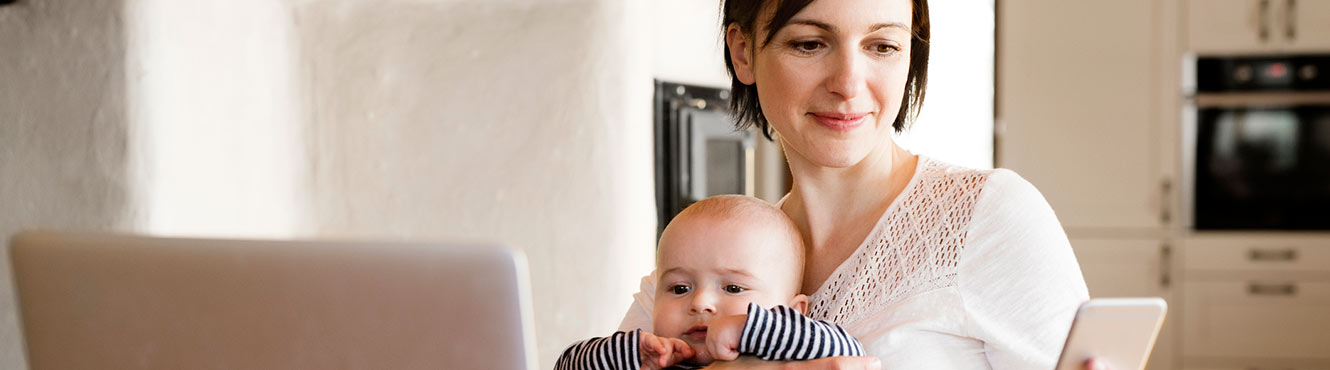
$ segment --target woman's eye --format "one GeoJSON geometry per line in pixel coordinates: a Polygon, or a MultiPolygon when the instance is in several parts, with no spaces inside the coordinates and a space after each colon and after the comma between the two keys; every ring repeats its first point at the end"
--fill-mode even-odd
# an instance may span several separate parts
{"type": "Polygon", "coordinates": [[[675,285],[670,287],[670,291],[675,294],[679,294],[680,295],[688,293],[690,291],[690,287],[683,285],[675,285]]]}
{"type": "Polygon", "coordinates": [[[723,288],[725,292],[735,294],[740,293],[746,290],[745,288],[735,285],[728,285],[723,288]]]}
{"type": "Polygon", "coordinates": [[[797,51],[801,53],[810,53],[816,51],[821,48],[822,45],[818,42],[814,41],[796,41],[790,45],[797,51]]]}
{"type": "Polygon", "coordinates": [[[898,50],[894,46],[887,44],[878,44],[873,47],[873,51],[882,54],[890,54],[895,52],[898,50]]]}

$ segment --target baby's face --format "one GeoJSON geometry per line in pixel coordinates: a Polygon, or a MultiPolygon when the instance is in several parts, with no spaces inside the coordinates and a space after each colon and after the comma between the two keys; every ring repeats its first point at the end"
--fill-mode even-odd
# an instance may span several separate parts
{"type": "Polygon", "coordinates": [[[654,334],[665,337],[681,338],[699,353],[694,363],[709,363],[712,359],[704,348],[709,321],[720,316],[745,314],[748,303],[753,302],[765,308],[781,305],[791,305],[798,292],[799,266],[792,242],[787,235],[759,225],[743,225],[741,220],[690,219],[677,221],[686,224],[674,225],[662,236],[658,252],[658,277],[653,318],[654,334]]]}

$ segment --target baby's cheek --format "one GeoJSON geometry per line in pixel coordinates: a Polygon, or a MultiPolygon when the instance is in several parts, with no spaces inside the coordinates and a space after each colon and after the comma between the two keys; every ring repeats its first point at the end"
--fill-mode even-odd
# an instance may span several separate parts
{"type": "Polygon", "coordinates": [[[756,299],[735,299],[719,307],[718,308],[718,316],[742,315],[747,313],[747,308],[750,303],[755,303],[764,308],[770,308],[764,303],[769,300],[765,300],[760,297],[750,297],[756,299]]]}
{"type": "Polygon", "coordinates": [[[684,316],[673,310],[662,309],[662,307],[657,307],[653,314],[653,334],[663,337],[679,338],[687,327],[681,327],[688,323],[684,320],[684,316]]]}

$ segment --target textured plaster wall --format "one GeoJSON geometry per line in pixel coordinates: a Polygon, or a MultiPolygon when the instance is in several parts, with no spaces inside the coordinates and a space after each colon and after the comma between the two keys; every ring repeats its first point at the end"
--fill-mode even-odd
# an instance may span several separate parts
{"type": "MultiPolygon", "coordinates": [[[[655,230],[650,132],[651,64],[644,2],[610,0],[289,0],[285,1],[135,0],[126,1],[26,0],[0,10],[0,236],[31,227],[186,235],[337,237],[426,240],[488,240],[525,250],[531,264],[541,367],[549,368],[561,348],[574,340],[613,331],[636,289],[637,279],[650,270],[655,230]]],[[[0,369],[24,368],[6,258],[0,278],[0,369]]]]}
{"type": "Polygon", "coordinates": [[[296,57],[298,53],[290,4],[271,0],[137,0],[126,2],[121,12],[125,22],[127,84],[125,93],[135,144],[131,164],[137,201],[144,210],[134,222],[145,232],[170,235],[264,237],[289,237],[298,233],[307,217],[300,169],[305,161],[301,138],[306,123],[297,84],[296,57]]]}
{"type": "MultiPolygon", "coordinates": [[[[97,230],[126,229],[132,212],[127,167],[128,128],[123,91],[125,87],[123,21],[119,15],[121,1],[23,1],[0,8],[0,239],[24,228],[48,228],[97,230]]],[[[0,369],[25,369],[14,303],[8,253],[0,253],[0,369]]]]}
{"type": "Polygon", "coordinates": [[[406,1],[392,2],[314,1],[301,3],[295,10],[311,114],[307,139],[313,232],[320,235],[447,240],[494,240],[525,250],[531,262],[541,367],[550,369],[560,350],[572,341],[613,331],[635,292],[638,278],[649,271],[654,251],[654,206],[651,168],[650,71],[641,40],[646,32],[635,1],[406,1]]]}

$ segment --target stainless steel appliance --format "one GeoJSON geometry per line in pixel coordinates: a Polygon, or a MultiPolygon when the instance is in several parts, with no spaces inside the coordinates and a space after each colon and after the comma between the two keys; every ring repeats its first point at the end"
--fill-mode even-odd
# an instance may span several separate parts
{"type": "Polygon", "coordinates": [[[1297,55],[1293,56],[1250,56],[1194,57],[1188,61],[1188,106],[1184,111],[1184,185],[1188,192],[1185,206],[1193,230],[1330,230],[1330,55],[1297,55]]]}
{"type": "Polygon", "coordinates": [[[657,81],[655,93],[655,154],[658,234],[678,212],[692,203],[710,196],[724,194],[754,195],[755,177],[755,138],[751,131],[735,131],[728,109],[729,94],[727,90],[657,81]]]}

